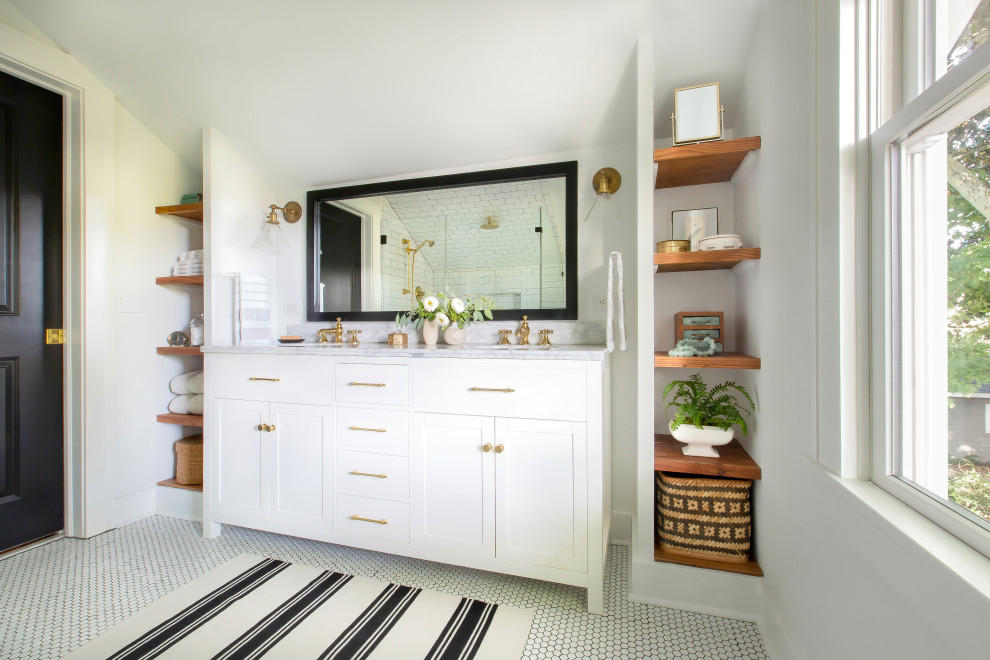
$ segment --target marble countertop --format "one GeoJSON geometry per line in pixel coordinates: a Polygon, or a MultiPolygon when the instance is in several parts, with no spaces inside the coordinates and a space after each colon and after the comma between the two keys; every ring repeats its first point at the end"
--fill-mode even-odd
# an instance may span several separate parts
{"type": "Polygon", "coordinates": [[[203,353],[254,354],[318,355],[345,356],[452,358],[580,360],[604,360],[608,354],[604,345],[562,345],[549,347],[512,345],[504,346],[477,344],[467,344],[460,346],[440,344],[432,348],[420,344],[404,348],[394,348],[382,343],[362,343],[356,347],[345,344],[323,344],[307,341],[300,344],[280,344],[274,341],[270,344],[245,346],[224,346],[210,345],[202,347],[203,353]]]}

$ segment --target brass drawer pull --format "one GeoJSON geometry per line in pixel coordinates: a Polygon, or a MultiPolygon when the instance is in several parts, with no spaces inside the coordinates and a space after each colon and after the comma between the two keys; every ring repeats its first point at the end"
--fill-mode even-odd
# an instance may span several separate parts
{"type": "Polygon", "coordinates": [[[502,454],[505,450],[505,449],[504,445],[500,444],[499,444],[495,446],[494,451],[498,454],[502,454]]]}
{"type": "Polygon", "coordinates": [[[259,381],[276,382],[280,382],[281,378],[259,377],[249,377],[249,381],[259,381]]]}
{"type": "Polygon", "coordinates": [[[382,525],[387,525],[388,523],[387,519],[383,519],[379,520],[366,518],[360,516],[356,514],[350,516],[351,521],[352,520],[367,522],[382,525]]]}
{"type": "Polygon", "coordinates": [[[348,430],[370,432],[383,433],[387,432],[387,429],[370,428],[351,426],[348,430]]]}
{"type": "Polygon", "coordinates": [[[388,475],[383,473],[381,474],[377,474],[361,472],[356,470],[349,472],[349,474],[357,476],[373,477],[375,478],[384,479],[388,478],[388,475]]]}
{"type": "Polygon", "coordinates": [[[481,448],[483,452],[487,453],[491,451],[493,447],[490,443],[485,443],[481,448]]]}
{"type": "Polygon", "coordinates": [[[476,387],[472,387],[469,391],[482,392],[497,392],[512,393],[516,391],[512,388],[494,388],[476,387]]]}
{"type": "Polygon", "coordinates": [[[276,425],[260,424],[257,426],[257,430],[260,431],[271,432],[276,430],[276,425]]]}
{"type": "Polygon", "coordinates": [[[350,382],[349,385],[352,386],[380,387],[386,387],[386,383],[377,383],[355,382],[350,382]]]}

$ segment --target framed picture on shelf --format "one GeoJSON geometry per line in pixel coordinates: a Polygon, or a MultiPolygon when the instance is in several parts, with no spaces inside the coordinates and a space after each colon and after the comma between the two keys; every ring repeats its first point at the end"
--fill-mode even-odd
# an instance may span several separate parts
{"type": "Polygon", "coordinates": [[[718,234],[718,211],[717,207],[688,210],[676,210],[672,212],[672,240],[687,240],[691,242],[691,251],[698,251],[698,242],[703,238],[718,234]]]}

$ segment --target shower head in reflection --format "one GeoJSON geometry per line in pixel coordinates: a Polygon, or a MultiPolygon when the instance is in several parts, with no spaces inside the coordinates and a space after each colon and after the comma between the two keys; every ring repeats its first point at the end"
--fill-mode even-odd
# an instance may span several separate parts
{"type": "Polygon", "coordinates": [[[500,226],[498,220],[492,216],[488,216],[485,223],[479,226],[482,229],[489,230],[498,229],[500,226]]]}
{"type": "Polygon", "coordinates": [[[425,240],[418,245],[415,249],[411,247],[411,241],[408,239],[402,239],[402,243],[405,247],[406,254],[411,253],[415,254],[427,244],[431,247],[435,246],[435,241],[431,240],[425,240]]]}

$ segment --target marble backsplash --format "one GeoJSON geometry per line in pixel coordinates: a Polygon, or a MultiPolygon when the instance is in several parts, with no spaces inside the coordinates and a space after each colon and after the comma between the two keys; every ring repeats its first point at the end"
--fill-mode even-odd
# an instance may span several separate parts
{"type": "MultiPolygon", "coordinates": [[[[531,344],[538,344],[540,336],[538,331],[544,328],[554,330],[550,341],[555,345],[605,345],[605,333],[604,324],[584,321],[554,321],[530,320],[529,324],[531,329],[530,338],[531,344]]],[[[519,321],[486,321],[472,323],[468,329],[467,344],[497,344],[499,340],[498,329],[515,329],[519,327],[519,321]]],[[[394,322],[353,321],[341,321],[345,330],[362,330],[359,338],[362,343],[383,343],[387,341],[387,335],[395,329],[394,322]]],[[[287,335],[298,335],[309,341],[315,341],[317,332],[320,328],[331,328],[336,324],[331,322],[288,324],[287,335]]],[[[410,326],[404,330],[409,337],[409,345],[422,344],[421,334],[410,326]]],[[[518,338],[513,335],[509,340],[514,344],[518,343],[518,338]]]]}

